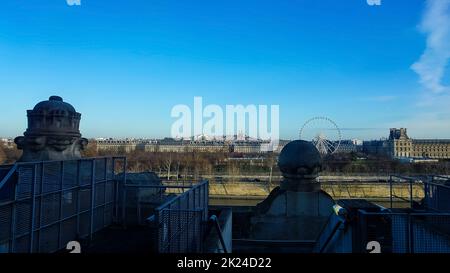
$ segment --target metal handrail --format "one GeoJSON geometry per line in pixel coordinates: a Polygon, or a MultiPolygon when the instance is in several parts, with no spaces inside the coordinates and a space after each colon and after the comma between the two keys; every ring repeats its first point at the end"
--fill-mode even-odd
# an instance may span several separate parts
{"type": "MultiPolygon", "coordinates": [[[[178,195],[174,198],[167,201],[155,209],[155,211],[160,211],[166,209],[166,207],[170,206],[170,204],[174,203],[185,196],[185,195],[189,194],[189,191],[186,191],[179,195],[178,195]]],[[[199,183],[191,187],[189,186],[186,187],[192,190],[194,190],[206,184],[208,184],[208,182],[209,181],[205,180],[199,183]]],[[[183,187],[175,187],[178,188],[185,188],[183,187]]],[[[165,187],[169,187],[167,186],[162,186],[165,187]]]]}
{"type": "Polygon", "coordinates": [[[18,168],[20,166],[25,166],[29,165],[32,166],[37,164],[54,163],[58,163],[62,161],[75,161],[73,162],[80,161],[92,161],[100,159],[120,159],[127,158],[124,156],[116,156],[110,157],[106,156],[102,156],[100,157],[93,157],[76,159],[64,160],[52,160],[42,161],[22,162],[17,162],[13,164],[5,165],[1,165],[4,166],[12,166],[8,173],[0,182],[0,189],[4,186],[9,179],[14,173],[18,168]]]}
{"type": "MultiPolygon", "coordinates": [[[[424,184],[424,180],[417,177],[409,176],[399,175],[393,174],[395,175],[389,175],[390,201],[390,207],[392,210],[393,206],[393,201],[394,197],[399,198],[393,194],[393,183],[405,183],[409,184],[409,200],[404,200],[405,201],[409,201],[411,208],[414,206],[413,193],[413,184],[417,182],[424,184]],[[394,178],[397,178],[406,181],[394,181],[393,177],[394,178]]],[[[403,200],[403,198],[399,199],[403,200]]]]}
{"type": "MultiPolygon", "coordinates": [[[[200,234],[197,234],[198,239],[202,237],[203,230],[202,226],[208,219],[208,180],[204,180],[196,185],[182,188],[188,188],[188,190],[165,202],[156,208],[154,212],[154,217],[147,218],[147,221],[152,221],[157,224],[157,233],[161,234],[162,223],[159,221],[163,220],[162,216],[165,211],[184,212],[201,212],[200,218],[200,222],[191,223],[197,227],[195,228],[200,228],[200,234]],[[188,202],[184,202],[185,199],[188,202]]],[[[189,227],[193,218],[190,217],[187,229],[184,228],[180,231],[176,231],[176,234],[171,233],[171,239],[166,239],[162,242],[158,240],[158,251],[165,252],[167,243],[174,243],[170,241],[174,238],[177,242],[176,236],[180,234],[179,232],[183,232],[188,231],[189,227]]],[[[180,219],[176,220],[177,226],[184,225],[180,219]]],[[[180,243],[178,240],[178,248],[180,248],[180,243]]],[[[201,243],[197,246],[201,248],[201,243]]],[[[179,186],[174,188],[180,188],[179,186]]]]}
{"type": "Polygon", "coordinates": [[[343,223],[342,221],[338,221],[333,228],[332,231],[328,237],[325,242],[321,247],[319,251],[319,253],[323,253],[323,252],[328,246],[332,239],[335,235],[337,231],[338,231],[340,227],[343,223]]]}
{"type": "Polygon", "coordinates": [[[396,215],[404,216],[408,215],[413,216],[450,216],[450,213],[446,213],[426,212],[392,212],[388,211],[374,212],[368,212],[363,210],[359,210],[359,213],[366,215],[377,215],[375,216],[381,215],[385,216],[396,215]]]}
{"type": "Polygon", "coordinates": [[[190,186],[175,186],[157,185],[147,185],[129,184],[125,184],[126,187],[131,187],[131,188],[135,187],[136,188],[147,188],[164,189],[190,189],[194,187],[190,186]]]}
{"type": "Polygon", "coordinates": [[[422,183],[432,185],[439,187],[447,188],[450,189],[450,186],[448,185],[444,185],[439,183],[427,181],[422,183]]]}
{"type": "Polygon", "coordinates": [[[97,157],[88,157],[72,159],[62,160],[53,160],[37,161],[21,162],[17,162],[13,165],[31,165],[44,163],[57,163],[63,161],[88,161],[102,159],[122,159],[127,157],[125,156],[101,156],[97,157]]]}
{"type": "Polygon", "coordinates": [[[18,167],[18,164],[15,164],[10,170],[6,176],[1,180],[0,185],[0,189],[5,185],[10,178],[16,171],[18,167]]]}
{"type": "Polygon", "coordinates": [[[223,235],[219,224],[218,219],[216,215],[212,215],[209,220],[214,223],[214,225],[218,234],[220,240],[224,253],[229,253],[226,246],[225,241],[223,237],[223,235]]]}

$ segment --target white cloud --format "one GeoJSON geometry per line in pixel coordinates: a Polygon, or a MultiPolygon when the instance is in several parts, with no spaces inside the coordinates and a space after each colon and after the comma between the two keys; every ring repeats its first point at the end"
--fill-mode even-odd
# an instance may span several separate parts
{"type": "Polygon", "coordinates": [[[420,30],[427,35],[426,48],[419,60],[410,67],[419,75],[421,84],[428,90],[435,93],[450,92],[450,86],[443,85],[442,82],[446,70],[446,66],[450,58],[450,0],[427,0],[426,7],[420,27],[420,30]]]}
{"type": "Polygon", "coordinates": [[[81,5],[81,0],[66,0],[67,5],[72,6],[76,5],[79,6],[81,5]]]}

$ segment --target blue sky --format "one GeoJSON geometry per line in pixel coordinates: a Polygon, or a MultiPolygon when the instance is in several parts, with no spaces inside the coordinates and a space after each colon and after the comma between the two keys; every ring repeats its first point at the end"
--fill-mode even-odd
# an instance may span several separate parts
{"type": "MultiPolygon", "coordinates": [[[[202,96],[204,104],[279,104],[281,138],[296,138],[303,123],[313,116],[327,116],[343,128],[376,128],[368,130],[350,130],[342,132],[345,138],[379,138],[388,134],[387,127],[406,126],[413,137],[435,137],[450,138],[450,111],[447,106],[450,101],[445,85],[449,83],[447,48],[441,47],[427,55],[425,51],[436,49],[430,42],[435,27],[447,22],[449,0],[395,0],[382,0],[382,6],[368,6],[365,0],[271,0],[126,0],[81,0],[81,6],[68,6],[65,0],[3,0],[0,9],[0,135],[14,137],[26,129],[26,110],[53,94],[60,95],[82,113],[81,132],[88,137],[168,137],[174,119],[169,114],[175,104],[193,105],[193,96],[202,96]],[[438,90],[427,75],[432,57],[440,61],[441,73],[435,73],[443,88],[438,90]],[[440,22],[424,22],[427,12],[432,15],[434,2],[441,2],[440,22]],[[416,62],[424,64],[419,70],[412,67],[416,62]]],[[[444,40],[449,30],[444,28],[444,40]]]]}

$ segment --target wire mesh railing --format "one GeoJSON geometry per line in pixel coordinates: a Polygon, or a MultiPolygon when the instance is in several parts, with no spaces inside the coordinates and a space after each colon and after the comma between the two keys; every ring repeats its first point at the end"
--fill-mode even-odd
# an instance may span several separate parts
{"type": "Polygon", "coordinates": [[[414,177],[397,175],[390,175],[389,179],[390,193],[389,199],[390,203],[390,209],[394,208],[394,204],[402,204],[401,207],[405,208],[405,205],[412,209],[415,205],[415,202],[419,201],[424,195],[424,184],[422,178],[418,177],[414,177]]]}
{"type": "Polygon", "coordinates": [[[426,207],[428,209],[436,211],[450,212],[450,178],[443,176],[430,176],[425,183],[425,187],[424,189],[425,193],[424,204],[426,207]]]}
{"type": "MultiPolygon", "coordinates": [[[[116,183],[116,176],[118,172],[126,173],[126,157],[105,157],[74,160],[16,163],[2,181],[2,191],[11,192],[10,196],[4,197],[0,201],[0,252],[28,253],[39,252],[48,253],[57,251],[65,247],[67,242],[81,238],[92,238],[93,234],[107,226],[117,219],[118,212],[117,205],[117,199],[118,183],[116,183]]],[[[123,174],[123,179],[127,178],[123,174]]]]}
{"type": "Polygon", "coordinates": [[[145,225],[148,217],[155,214],[155,209],[162,204],[191,189],[192,189],[192,186],[180,186],[153,184],[131,184],[127,182],[126,184],[120,186],[119,199],[120,200],[119,217],[121,223],[126,226],[129,225],[145,225]]]}
{"type": "Polygon", "coordinates": [[[383,252],[396,253],[450,253],[450,213],[411,213],[377,212],[367,212],[359,210],[359,230],[361,245],[363,248],[368,242],[375,241],[380,243],[383,252]]]}
{"type": "Polygon", "coordinates": [[[157,227],[157,251],[160,253],[197,253],[202,251],[203,247],[203,242],[204,228],[203,223],[207,221],[208,217],[209,192],[209,185],[208,181],[204,181],[192,187],[187,191],[169,200],[155,209],[155,220],[157,227]]]}

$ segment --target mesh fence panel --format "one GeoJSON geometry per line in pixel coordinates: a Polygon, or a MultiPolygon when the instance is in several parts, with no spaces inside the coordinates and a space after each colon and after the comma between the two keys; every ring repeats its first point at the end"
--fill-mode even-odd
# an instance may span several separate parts
{"type": "Polygon", "coordinates": [[[58,225],[55,224],[41,229],[39,233],[39,252],[47,253],[52,252],[53,252],[59,249],[58,229],[58,225]]]}
{"type": "Polygon", "coordinates": [[[30,235],[24,235],[22,236],[16,237],[16,239],[14,241],[14,252],[19,253],[28,253],[30,250],[30,244],[31,242],[30,235]]]}
{"type": "Polygon", "coordinates": [[[27,201],[20,201],[16,203],[15,208],[15,214],[14,218],[15,222],[15,234],[16,236],[20,236],[26,234],[30,231],[31,227],[31,207],[30,200],[25,200],[27,201]]]}
{"type": "Polygon", "coordinates": [[[64,161],[63,164],[64,164],[63,169],[64,170],[63,177],[64,177],[63,182],[63,188],[65,189],[69,189],[77,186],[78,184],[78,177],[77,173],[78,167],[78,161],[64,161]]]}
{"type": "Polygon", "coordinates": [[[31,191],[33,183],[33,173],[34,171],[33,166],[24,166],[18,168],[18,182],[16,187],[17,187],[16,199],[20,199],[29,198],[31,195],[31,191]]]}
{"type": "Polygon", "coordinates": [[[81,213],[79,216],[79,233],[80,237],[85,237],[89,235],[90,233],[90,227],[91,217],[90,212],[84,212],[86,213],[81,213]]]}
{"type": "Polygon", "coordinates": [[[11,235],[11,224],[13,205],[11,204],[5,204],[1,206],[0,207],[0,244],[5,241],[9,246],[9,242],[11,235]]]}
{"type": "Polygon", "coordinates": [[[191,253],[200,252],[202,248],[202,234],[201,230],[202,216],[202,211],[172,210],[167,209],[160,212],[160,219],[161,227],[158,240],[159,240],[159,253],[191,253]]]}
{"type": "Polygon", "coordinates": [[[40,217],[41,221],[39,226],[45,226],[54,223],[58,221],[60,217],[60,193],[57,193],[53,194],[48,194],[43,196],[41,200],[42,200],[41,208],[40,208],[41,215],[40,217]]]}
{"type": "Polygon", "coordinates": [[[406,215],[392,215],[391,220],[392,218],[392,236],[393,240],[392,245],[393,249],[391,250],[395,253],[408,253],[409,249],[409,245],[408,226],[408,216],[406,215]]]}
{"type": "Polygon", "coordinates": [[[100,230],[113,223],[114,212],[116,205],[116,184],[113,166],[120,163],[122,167],[126,166],[126,158],[97,158],[80,160],[28,163],[18,163],[17,168],[17,181],[14,196],[10,197],[12,201],[0,203],[0,252],[10,251],[15,252],[28,252],[33,251],[44,252],[54,252],[65,247],[66,243],[79,237],[92,236],[92,233],[100,230]]]}
{"type": "Polygon", "coordinates": [[[65,241],[66,242],[68,242],[72,240],[77,237],[77,218],[69,218],[71,219],[64,220],[61,224],[61,239],[62,245],[60,245],[60,248],[64,248],[65,241]]]}
{"type": "MultiPolygon", "coordinates": [[[[365,215],[361,230],[371,230],[379,233],[380,243],[384,249],[394,253],[450,253],[450,214],[442,213],[363,213],[365,215]],[[389,219],[390,227],[380,232],[384,225],[375,227],[377,222],[380,218],[389,219]]],[[[366,242],[376,239],[368,233],[363,236],[362,241],[366,242]]]]}
{"type": "Polygon", "coordinates": [[[156,209],[156,213],[158,229],[157,243],[159,253],[194,253],[202,251],[203,229],[202,223],[207,220],[208,212],[208,182],[204,181],[161,206],[156,209]]]}
{"type": "Polygon", "coordinates": [[[438,215],[422,216],[418,215],[411,218],[411,229],[413,241],[413,245],[414,253],[450,253],[450,216],[442,216],[438,215]]]}
{"type": "Polygon", "coordinates": [[[450,186],[446,185],[443,185],[427,183],[425,185],[425,203],[428,208],[438,211],[443,211],[450,212],[450,186]]]}

